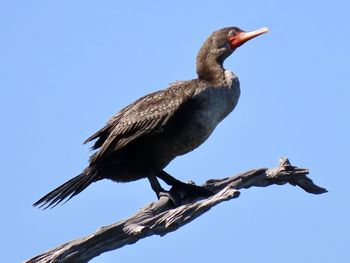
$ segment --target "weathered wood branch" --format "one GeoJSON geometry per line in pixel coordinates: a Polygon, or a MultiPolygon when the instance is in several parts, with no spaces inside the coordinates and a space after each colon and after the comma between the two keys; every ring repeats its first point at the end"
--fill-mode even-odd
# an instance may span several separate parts
{"type": "Polygon", "coordinates": [[[241,173],[235,176],[221,179],[212,179],[207,181],[203,186],[213,191],[214,195],[206,199],[202,199],[186,197],[182,197],[180,192],[181,204],[176,208],[167,196],[162,197],[157,201],[148,205],[129,218],[108,226],[102,227],[95,232],[85,237],[68,242],[26,261],[26,263],[71,262],[87,262],[93,258],[105,252],[117,249],[129,244],[133,244],[143,238],[153,235],[158,235],[162,236],[177,229],[193,220],[209,210],[216,205],[222,202],[238,197],[240,193],[238,190],[244,188],[249,188],[253,186],[260,187],[264,187],[275,184],[280,185],[289,183],[294,186],[298,186],[310,193],[317,194],[321,194],[327,192],[327,190],[314,184],[312,180],[306,176],[309,172],[308,169],[292,166],[287,158],[281,158],[279,166],[272,169],[262,168],[241,173]]]}

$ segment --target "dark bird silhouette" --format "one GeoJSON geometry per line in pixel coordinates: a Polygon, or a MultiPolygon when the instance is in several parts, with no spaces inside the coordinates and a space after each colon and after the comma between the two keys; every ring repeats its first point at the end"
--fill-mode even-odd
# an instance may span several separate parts
{"type": "Polygon", "coordinates": [[[157,91],[140,98],[123,109],[110,119],[104,127],[87,139],[85,143],[96,140],[92,148],[98,150],[89,158],[89,165],[78,175],[52,191],[33,204],[45,208],[55,206],[64,200],[68,200],[82,191],[92,183],[104,179],[110,179],[117,182],[126,182],[133,181],[143,178],[148,178],[152,188],[156,193],[158,197],[167,193],[161,186],[157,178],[187,194],[206,196],[211,194],[208,190],[196,185],[183,183],[165,172],[164,168],[176,157],[187,153],[195,149],[207,139],[220,121],[224,119],[235,107],[240,95],[240,88],[239,81],[236,75],[223,67],[224,60],[234,52],[236,48],[252,38],[267,32],[267,27],[251,32],[246,32],[236,27],[227,27],[213,32],[203,44],[197,56],[196,67],[198,78],[187,81],[177,81],[164,90],[157,91]]]}

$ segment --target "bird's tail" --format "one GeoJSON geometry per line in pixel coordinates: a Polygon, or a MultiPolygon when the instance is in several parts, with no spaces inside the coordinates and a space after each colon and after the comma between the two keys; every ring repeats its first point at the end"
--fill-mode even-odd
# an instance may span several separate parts
{"type": "Polygon", "coordinates": [[[92,183],[98,180],[98,176],[96,170],[88,166],[82,173],[66,182],[60,186],[50,192],[33,204],[33,206],[39,206],[39,208],[46,209],[50,207],[52,208],[54,207],[66,199],[68,199],[65,202],[69,201],[73,197],[78,194],[82,191],[92,183]]]}

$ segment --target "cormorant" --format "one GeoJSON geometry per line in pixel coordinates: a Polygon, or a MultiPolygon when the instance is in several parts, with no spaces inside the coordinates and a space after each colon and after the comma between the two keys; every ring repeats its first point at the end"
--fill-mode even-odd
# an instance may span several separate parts
{"type": "Polygon", "coordinates": [[[98,150],[89,158],[89,165],[78,175],[52,191],[33,204],[45,208],[55,206],[64,200],[68,200],[82,191],[92,183],[104,179],[110,179],[117,182],[126,182],[133,181],[143,178],[148,178],[152,188],[159,197],[167,192],[162,188],[157,179],[159,178],[169,185],[182,190],[186,193],[204,196],[211,195],[210,191],[199,186],[184,183],[169,175],[164,169],[174,158],[192,151],[204,142],[210,135],[217,125],[221,121],[236,107],[240,94],[240,84],[236,75],[223,67],[224,60],[232,54],[236,48],[253,38],[267,32],[268,28],[262,28],[256,31],[246,32],[236,27],[226,27],[212,33],[203,44],[198,53],[196,63],[197,79],[172,83],[166,89],[154,92],[140,98],[120,111],[109,120],[105,126],[87,139],[84,143],[96,140],[92,148],[98,150]]]}

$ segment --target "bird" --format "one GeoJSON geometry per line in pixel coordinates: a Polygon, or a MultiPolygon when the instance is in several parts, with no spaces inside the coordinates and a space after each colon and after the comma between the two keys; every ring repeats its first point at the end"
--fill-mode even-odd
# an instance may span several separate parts
{"type": "MultiPolygon", "coordinates": [[[[196,58],[196,66],[197,78],[190,80],[171,83],[167,88],[145,95],[122,109],[107,121],[106,125],[85,140],[84,144],[94,141],[92,148],[95,152],[90,156],[88,166],[78,175],[67,181],[38,200],[32,205],[45,209],[49,207],[52,208],[64,201],[66,202],[81,192],[93,183],[106,178],[116,182],[129,182],[145,178],[149,180],[151,187],[158,197],[170,194],[161,185],[158,179],[188,195],[209,196],[213,193],[205,188],[194,184],[182,182],[165,171],[165,167],[175,158],[192,151],[202,144],[212,133],[216,127],[236,106],[240,96],[240,83],[238,77],[231,71],[224,68],[223,63],[237,48],[251,39],[268,32],[268,28],[264,27],[253,31],[245,31],[237,27],[232,26],[222,28],[211,33],[201,47],[196,58]]],[[[171,199],[176,203],[176,197],[170,195],[171,199]]]]}

